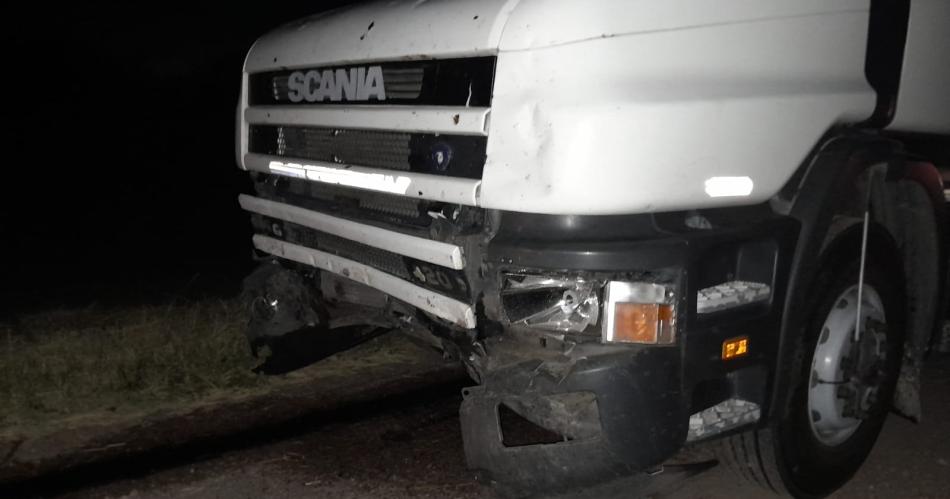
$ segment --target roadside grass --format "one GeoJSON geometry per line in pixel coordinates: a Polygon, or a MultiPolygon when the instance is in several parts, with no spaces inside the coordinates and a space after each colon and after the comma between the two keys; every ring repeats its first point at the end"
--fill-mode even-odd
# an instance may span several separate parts
{"type": "Polygon", "coordinates": [[[245,315],[237,299],[161,306],[142,306],[119,310],[104,310],[93,307],[77,310],[64,310],[22,317],[13,324],[0,324],[0,430],[34,428],[50,422],[88,413],[105,411],[119,413],[144,411],[164,405],[192,402],[219,392],[251,389],[266,384],[265,378],[251,372],[257,361],[251,355],[243,333],[245,315]]]}

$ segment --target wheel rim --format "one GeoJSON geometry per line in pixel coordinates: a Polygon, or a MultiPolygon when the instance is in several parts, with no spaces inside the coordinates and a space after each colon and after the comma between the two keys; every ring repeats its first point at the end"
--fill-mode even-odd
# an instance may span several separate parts
{"type": "Polygon", "coordinates": [[[883,304],[879,295],[873,287],[865,284],[861,293],[860,330],[855,335],[855,324],[858,311],[858,286],[854,285],[847,289],[836,299],[823,324],[813,357],[808,394],[809,419],[813,433],[819,442],[829,446],[839,445],[855,433],[874,405],[885,373],[886,343],[886,319],[883,304]]]}

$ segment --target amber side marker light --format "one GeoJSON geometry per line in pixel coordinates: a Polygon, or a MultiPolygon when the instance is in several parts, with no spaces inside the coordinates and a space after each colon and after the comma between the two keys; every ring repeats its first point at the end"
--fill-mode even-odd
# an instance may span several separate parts
{"type": "Polygon", "coordinates": [[[673,319],[673,309],[672,305],[659,304],[617,303],[615,310],[614,333],[612,338],[613,342],[623,342],[653,344],[663,343],[668,344],[673,342],[672,334],[670,330],[673,319]]]}
{"type": "Polygon", "coordinates": [[[666,345],[675,343],[675,313],[673,289],[671,285],[653,283],[612,281],[607,284],[606,292],[605,317],[602,338],[605,343],[634,343],[654,345],[666,345]]]}
{"type": "Polygon", "coordinates": [[[737,337],[724,341],[722,347],[722,360],[728,360],[745,356],[749,353],[749,337],[737,337]]]}

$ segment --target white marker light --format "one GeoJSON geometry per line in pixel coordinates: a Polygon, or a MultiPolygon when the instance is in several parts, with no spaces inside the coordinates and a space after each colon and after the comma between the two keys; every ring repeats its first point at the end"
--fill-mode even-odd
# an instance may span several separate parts
{"type": "Polygon", "coordinates": [[[276,174],[297,178],[304,178],[314,181],[404,195],[408,190],[412,182],[409,177],[372,173],[366,173],[328,167],[271,161],[268,166],[269,170],[276,174]]]}
{"type": "Polygon", "coordinates": [[[711,177],[705,181],[705,191],[708,196],[713,197],[726,197],[749,196],[753,189],[753,183],[752,178],[745,176],[739,177],[711,177]]]}

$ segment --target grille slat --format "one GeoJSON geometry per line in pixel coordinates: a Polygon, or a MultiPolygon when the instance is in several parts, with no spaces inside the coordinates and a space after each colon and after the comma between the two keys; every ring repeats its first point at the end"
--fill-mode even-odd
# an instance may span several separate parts
{"type": "Polygon", "coordinates": [[[288,242],[328,253],[363,264],[431,290],[468,302],[473,298],[468,284],[468,280],[463,271],[435,266],[379,248],[343,238],[293,223],[257,214],[253,214],[251,219],[256,232],[288,242]],[[426,273],[439,277],[434,279],[425,278],[426,273]]]}
{"type": "Polygon", "coordinates": [[[329,234],[320,232],[294,224],[284,222],[283,227],[286,239],[291,242],[316,249],[365,264],[404,279],[408,280],[410,276],[403,259],[400,255],[377,248],[329,234]]]}
{"type": "Polygon", "coordinates": [[[384,68],[384,74],[399,75],[417,75],[421,78],[424,73],[424,68],[384,68]]]}
{"type": "Polygon", "coordinates": [[[403,91],[409,93],[416,91],[419,83],[408,82],[406,83],[391,83],[387,84],[386,90],[388,94],[392,93],[396,91],[403,91]]]}
{"type": "Polygon", "coordinates": [[[322,251],[368,265],[398,277],[408,280],[410,276],[404,258],[400,255],[378,248],[343,238],[293,223],[257,214],[253,214],[252,222],[257,232],[281,239],[291,243],[322,251]]]}

